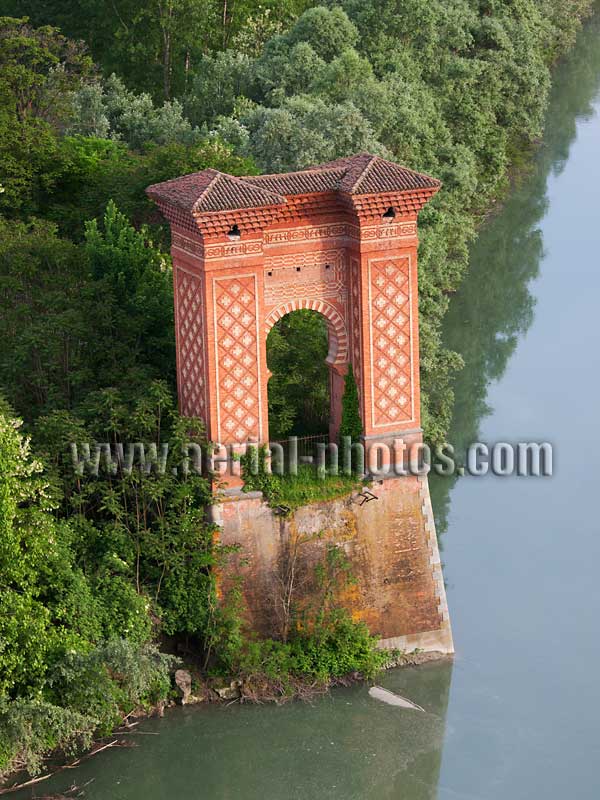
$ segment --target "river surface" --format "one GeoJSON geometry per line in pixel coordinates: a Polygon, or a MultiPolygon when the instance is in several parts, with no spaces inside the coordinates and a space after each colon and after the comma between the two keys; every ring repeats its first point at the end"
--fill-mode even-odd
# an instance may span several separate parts
{"type": "Polygon", "coordinates": [[[501,211],[487,223],[472,250],[470,274],[453,301],[446,328],[446,343],[463,354],[467,364],[458,381],[455,421],[450,440],[459,446],[475,441],[550,441],[555,449],[553,477],[469,477],[431,480],[457,655],[454,662],[392,671],[380,681],[424,707],[426,713],[387,706],[369,697],[366,685],[338,691],[311,704],[241,707],[237,705],[173,710],[164,720],[144,721],[134,749],[110,750],[36,788],[37,793],[63,790],[71,783],[86,784],[84,795],[92,800],[288,800],[426,800],[600,799],[600,525],[596,506],[600,452],[600,19],[588,24],[570,57],[557,69],[544,142],[532,172],[513,193],[501,211]]]}

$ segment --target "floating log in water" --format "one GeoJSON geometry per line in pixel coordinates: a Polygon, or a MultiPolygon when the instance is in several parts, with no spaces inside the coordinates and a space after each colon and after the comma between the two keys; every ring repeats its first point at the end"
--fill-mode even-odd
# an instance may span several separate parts
{"type": "Polygon", "coordinates": [[[380,686],[374,686],[369,689],[369,695],[372,697],[390,705],[398,707],[407,708],[424,712],[425,711],[422,707],[403,697],[380,686]]]}

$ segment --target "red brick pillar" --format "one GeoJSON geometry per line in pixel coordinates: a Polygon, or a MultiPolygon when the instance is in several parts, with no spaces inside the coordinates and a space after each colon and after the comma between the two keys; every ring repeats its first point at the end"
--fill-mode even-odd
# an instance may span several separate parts
{"type": "Polygon", "coordinates": [[[263,328],[262,298],[263,294],[261,263],[226,264],[221,258],[206,264],[207,341],[208,361],[211,389],[210,428],[212,439],[222,444],[240,444],[248,441],[261,442],[268,440],[268,426],[266,344],[263,328]]]}
{"type": "Polygon", "coordinates": [[[179,408],[181,415],[188,417],[198,417],[202,419],[210,436],[210,414],[211,402],[208,371],[206,285],[206,278],[203,267],[203,245],[200,237],[174,228],[172,232],[172,245],[171,250],[173,271],[177,377],[179,408]]]}
{"type": "Polygon", "coordinates": [[[350,254],[352,342],[352,361],[358,385],[366,451],[377,444],[385,445],[380,449],[383,457],[387,446],[391,451],[394,440],[401,439],[408,443],[421,440],[418,314],[417,237],[416,215],[398,216],[386,221],[381,214],[366,213],[358,206],[358,239],[350,254]]]}
{"type": "Polygon", "coordinates": [[[235,244],[216,243],[174,232],[171,249],[174,274],[178,388],[180,409],[185,416],[199,416],[205,422],[208,440],[228,445],[268,441],[268,421],[266,343],[264,325],[262,241],[258,240],[235,244]]]}

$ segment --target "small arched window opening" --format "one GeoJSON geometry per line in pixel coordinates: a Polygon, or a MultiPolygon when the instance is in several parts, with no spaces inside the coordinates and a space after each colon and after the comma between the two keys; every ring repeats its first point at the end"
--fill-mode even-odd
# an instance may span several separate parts
{"type": "Polygon", "coordinates": [[[241,237],[241,233],[239,228],[237,224],[233,224],[230,228],[227,234],[228,238],[232,241],[238,241],[241,237]]]}
{"type": "Polygon", "coordinates": [[[396,215],[396,213],[393,207],[389,207],[385,213],[383,215],[383,219],[386,220],[390,220],[390,221],[394,219],[396,215]]]}

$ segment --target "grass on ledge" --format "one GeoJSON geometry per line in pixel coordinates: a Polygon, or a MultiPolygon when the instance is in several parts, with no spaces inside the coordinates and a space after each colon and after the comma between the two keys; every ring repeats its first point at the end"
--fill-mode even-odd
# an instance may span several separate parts
{"type": "Polygon", "coordinates": [[[332,475],[319,471],[312,465],[300,465],[297,475],[286,474],[281,476],[262,472],[256,475],[244,475],[245,483],[245,491],[261,490],[270,507],[285,506],[292,510],[304,505],[316,502],[330,500],[347,495],[360,488],[363,483],[354,475],[349,476],[344,474],[332,475]]]}

